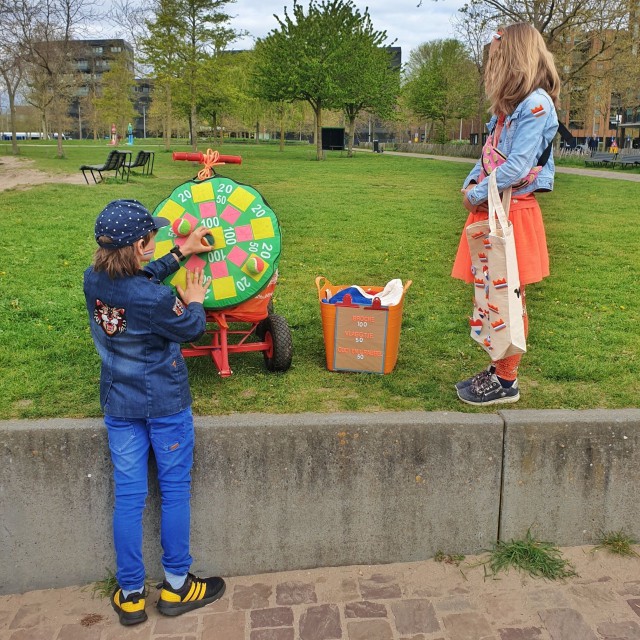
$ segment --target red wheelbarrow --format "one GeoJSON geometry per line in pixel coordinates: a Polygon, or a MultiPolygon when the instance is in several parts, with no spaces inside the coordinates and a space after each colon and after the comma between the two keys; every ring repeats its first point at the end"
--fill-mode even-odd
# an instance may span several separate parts
{"type": "Polygon", "coordinates": [[[272,298],[277,279],[276,273],[265,289],[249,300],[235,307],[222,311],[207,310],[206,314],[208,326],[205,335],[210,336],[210,344],[190,344],[182,347],[182,353],[184,357],[210,356],[222,377],[229,377],[232,373],[228,357],[229,353],[240,353],[256,351],[263,352],[266,370],[273,372],[283,372],[289,369],[292,361],[293,345],[290,329],[285,318],[273,312],[272,298]],[[230,323],[249,323],[249,328],[236,327],[231,328],[230,323]]]}
{"type": "Polygon", "coordinates": [[[181,185],[155,208],[154,215],[168,218],[172,224],[159,230],[156,239],[156,257],[163,255],[173,246],[179,246],[197,226],[209,227],[212,248],[208,253],[191,256],[180,270],[166,280],[165,284],[184,286],[187,270],[199,269],[213,280],[204,302],[207,325],[203,340],[182,346],[184,357],[210,356],[222,377],[232,376],[228,354],[256,351],[262,352],[267,370],[274,372],[286,372],[291,365],[293,348],[290,329],[285,318],[273,312],[273,295],[278,275],[277,266],[280,254],[280,230],[275,214],[259,193],[251,187],[215,173],[211,167],[227,163],[239,164],[242,158],[235,156],[222,156],[208,149],[207,153],[173,153],[173,159],[201,162],[206,166],[193,180],[181,185]]]}

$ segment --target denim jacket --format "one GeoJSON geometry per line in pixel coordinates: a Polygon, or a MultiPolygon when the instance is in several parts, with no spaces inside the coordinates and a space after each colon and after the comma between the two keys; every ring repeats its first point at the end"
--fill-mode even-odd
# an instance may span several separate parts
{"type": "Polygon", "coordinates": [[[204,332],[206,324],[204,307],[199,303],[183,304],[170,288],[161,284],[162,280],[177,270],[179,266],[173,255],[168,254],[149,264],[136,275],[112,279],[104,272],[95,272],[91,266],[84,272],[84,290],[92,337],[101,360],[100,399],[102,409],[108,416],[124,418],[144,418],[168,416],[189,408],[191,401],[186,365],[180,350],[180,343],[197,339],[204,332]]]}
{"type": "MultiPolygon", "coordinates": [[[[497,147],[508,159],[496,169],[497,187],[501,191],[517,183],[525,177],[533,167],[537,166],[538,160],[556,134],[558,127],[557,115],[551,97],[542,89],[536,89],[516,107],[512,114],[507,117],[497,147]]],[[[522,195],[536,191],[549,191],[553,190],[555,168],[552,151],[548,160],[533,182],[516,191],[513,195],[522,195]]],[[[488,199],[488,180],[484,180],[468,192],[467,196],[472,205],[478,205],[488,199]]],[[[471,171],[463,184],[463,188],[478,180],[481,168],[480,159],[471,171]]],[[[487,125],[489,131],[493,130],[497,122],[495,114],[487,125]]]]}

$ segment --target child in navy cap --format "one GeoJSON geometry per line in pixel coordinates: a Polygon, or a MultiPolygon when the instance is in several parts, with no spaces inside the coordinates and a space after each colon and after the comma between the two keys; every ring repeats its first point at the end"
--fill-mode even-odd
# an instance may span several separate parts
{"type": "Polygon", "coordinates": [[[162,614],[175,616],[217,600],[224,592],[226,583],[219,577],[201,579],[188,572],[192,562],[189,548],[191,471],[193,460],[194,432],[187,371],[179,343],[195,340],[205,331],[206,323],[203,301],[211,280],[198,271],[188,272],[185,289],[177,287],[179,297],[161,281],[178,270],[183,258],[212,249],[203,239],[208,230],[204,227],[197,227],[180,247],[146,265],[154,254],[156,230],[169,224],[167,219],[151,216],[148,210],[137,200],[117,200],[108,204],[98,217],[95,226],[95,237],[98,244],[93,263],[84,273],[84,290],[92,337],[101,360],[100,397],[114,470],[115,500],[113,524],[118,586],[110,599],[122,625],[134,625],[145,621],[145,572],[142,556],[142,518],[147,492],[147,467],[149,448],[153,448],[162,498],[161,527],[162,561],[165,577],[157,606],[162,614]]]}

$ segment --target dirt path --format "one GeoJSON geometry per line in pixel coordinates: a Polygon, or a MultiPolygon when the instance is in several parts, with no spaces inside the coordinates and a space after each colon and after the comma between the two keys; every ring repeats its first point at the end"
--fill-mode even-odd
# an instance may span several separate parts
{"type": "Polygon", "coordinates": [[[34,161],[10,156],[0,156],[0,191],[16,188],[21,189],[28,189],[38,184],[51,183],[86,184],[82,174],[75,175],[63,174],[51,174],[34,168],[34,161]]]}

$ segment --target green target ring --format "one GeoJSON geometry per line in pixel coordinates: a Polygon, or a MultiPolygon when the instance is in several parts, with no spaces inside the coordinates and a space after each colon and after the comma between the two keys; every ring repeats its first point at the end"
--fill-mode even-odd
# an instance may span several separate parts
{"type": "Polygon", "coordinates": [[[187,238],[176,233],[173,229],[207,227],[213,239],[213,246],[209,252],[191,255],[179,269],[165,280],[167,285],[185,287],[187,271],[199,269],[213,280],[205,298],[204,307],[212,310],[229,308],[251,299],[267,285],[276,271],[281,251],[281,239],[280,228],[275,214],[257,190],[226,177],[217,175],[202,181],[189,181],[179,186],[155,208],[153,215],[167,218],[172,224],[159,230],[156,237],[156,248],[153,259],[163,256],[174,246],[180,246],[187,238]]]}

